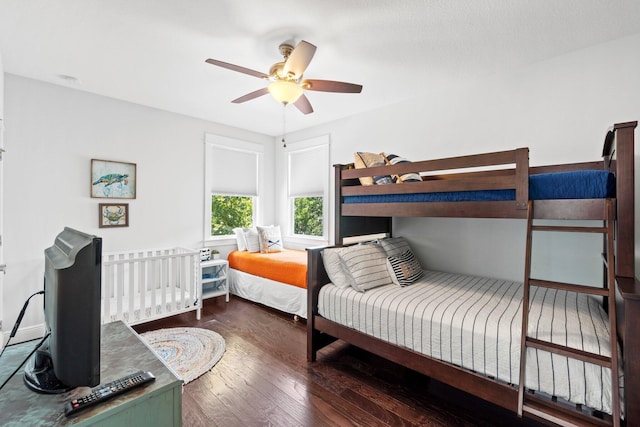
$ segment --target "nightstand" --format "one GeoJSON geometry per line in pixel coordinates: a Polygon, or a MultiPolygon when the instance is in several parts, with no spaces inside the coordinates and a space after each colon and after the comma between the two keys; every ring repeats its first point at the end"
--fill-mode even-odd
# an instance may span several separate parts
{"type": "Polygon", "coordinates": [[[210,298],[225,295],[225,301],[229,302],[229,285],[227,280],[228,268],[228,261],[223,259],[213,259],[211,260],[200,262],[201,270],[202,299],[210,298]]]}

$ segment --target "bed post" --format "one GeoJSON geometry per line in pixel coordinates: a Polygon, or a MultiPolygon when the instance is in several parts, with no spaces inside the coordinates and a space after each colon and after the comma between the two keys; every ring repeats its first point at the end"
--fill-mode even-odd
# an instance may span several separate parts
{"type": "Polygon", "coordinates": [[[529,148],[521,148],[516,150],[515,151],[515,175],[516,186],[515,190],[516,194],[516,209],[528,209],[529,193],[529,148]]]}
{"type": "Polygon", "coordinates": [[[315,317],[318,313],[318,296],[321,287],[330,281],[322,263],[321,254],[323,247],[307,248],[307,255],[308,259],[307,266],[307,299],[308,303],[307,314],[307,358],[308,362],[315,362],[317,351],[329,343],[336,339],[323,334],[315,328],[315,317]]]}
{"type": "Polygon", "coordinates": [[[618,329],[623,353],[625,416],[626,426],[640,425],[640,395],[637,391],[640,387],[640,341],[636,328],[640,323],[640,283],[635,276],[635,221],[634,202],[635,198],[634,145],[634,134],[638,121],[617,124],[613,126],[615,144],[605,144],[605,163],[610,162],[609,168],[615,172],[616,178],[617,217],[616,238],[616,255],[615,264],[616,280],[620,297],[617,300],[618,329]]]}
{"type": "Polygon", "coordinates": [[[334,197],[334,245],[342,244],[342,229],[341,225],[342,221],[341,209],[342,199],[342,193],[341,172],[344,165],[334,164],[334,190],[335,188],[334,197]]]}
{"type": "Polygon", "coordinates": [[[635,238],[634,223],[635,219],[634,208],[634,199],[635,193],[634,178],[634,133],[638,122],[629,122],[614,125],[615,137],[615,163],[616,185],[618,235],[616,235],[618,252],[616,258],[616,275],[624,277],[634,278],[635,250],[635,238]]]}

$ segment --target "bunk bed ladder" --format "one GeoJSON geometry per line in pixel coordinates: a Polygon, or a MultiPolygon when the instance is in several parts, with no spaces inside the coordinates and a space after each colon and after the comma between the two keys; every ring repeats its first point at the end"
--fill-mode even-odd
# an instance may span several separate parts
{"type": "Polygon", "coordinates": [[[620,427],[620,407],[616,321],[614,251],[614,208],[612,199],[607,199],[606,204],[606,219],[602,227],[562,226],[533,225],[533,202],[529,200],[528,207],[525,270],[522,307],[523,311],[521,341],[520,372],[518,396],[518,416],[526,415],[565,426],[598,425],[620,427]],[[544,287],[601,296],[608,311],[611,346],[611,358],[565,346],[529,337],[527,333],[530,304],[530,290],[531,286],[544,287]],[[545,399],[525,390],[526,353],[527,348],[534,348],[605,367],[610,368],[612,375],[612,414],[611,419],[598,418],[562,404],[553,399],[545,399]],[[604,249],[603,255],[606,275],[602,288],[549,281],[531,278],[532,231],[576,232],[583,233],[603,233],[604,249]]]}

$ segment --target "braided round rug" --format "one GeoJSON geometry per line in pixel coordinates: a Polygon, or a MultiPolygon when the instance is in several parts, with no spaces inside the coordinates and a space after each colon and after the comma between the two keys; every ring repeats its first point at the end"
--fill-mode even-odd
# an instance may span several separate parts
{"type": "Polygon", "coordinates": [[[225,350],[225,342],[222,336],[213,331],[200,328],[169,328],[146,332],[140,335],[151,347],[174,371],[186,384],[212,369],[221,358],[225,350]]]}

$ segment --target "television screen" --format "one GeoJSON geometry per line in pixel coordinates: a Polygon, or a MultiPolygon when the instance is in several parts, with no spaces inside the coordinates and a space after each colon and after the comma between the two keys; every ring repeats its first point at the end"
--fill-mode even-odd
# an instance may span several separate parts
{"type": "Polygon", "coordinates": [[[57,237],[53,245],[45,250],[44,299],[44,308],[47,338],[29,360],[25,369],[24,381],[28,387],[36,391],[46,393],[61,393],[79,386],[97,386],[100,382],[100,337],[102,242],[101,238],[66,227],[57,237]]]}

